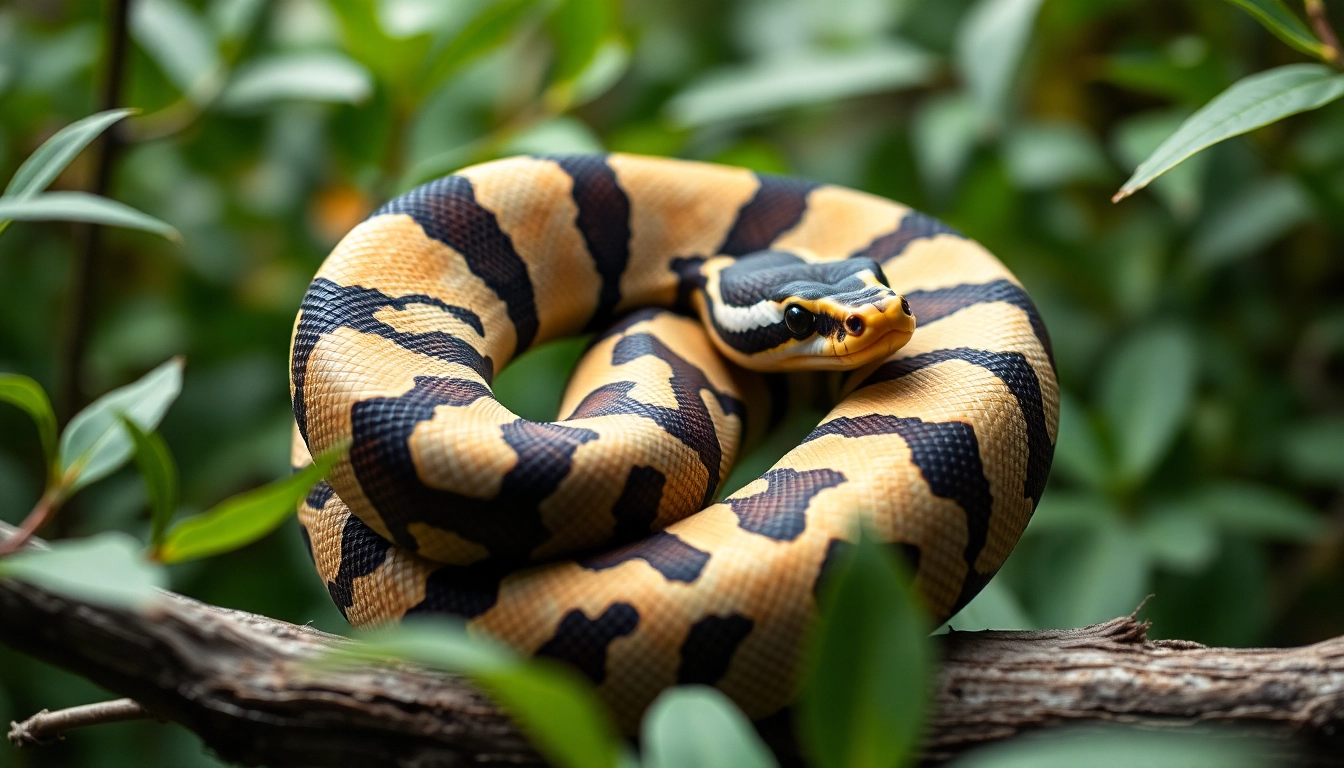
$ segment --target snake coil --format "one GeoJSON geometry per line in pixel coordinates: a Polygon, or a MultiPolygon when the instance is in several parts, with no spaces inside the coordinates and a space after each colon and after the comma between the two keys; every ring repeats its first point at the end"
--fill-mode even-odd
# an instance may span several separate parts
{"type": "Polygon", "coordinates": [[[828,563],[862,525],[904,553],[935,619],[950,617],[987,583],[1015,545],[1045,487],[1057,429],[1058,393],[1049,338],[1032,303],[1011,273],[985,249],[932,218],[890,201],[842,188],[700,163],[614,154],[505,159],[469,168],[393,199],[345,236],[322,266],[303,300],[293,336],[291,382],[296,425],[294,463],[347,441],[351,450],[299,507],[318,571],[339,608],[357,626],[424,612],[452,614],[525,652],[564,659],[592,680],[628,732],[661,689],[677,683],[714,684],[757,720],[779,711],[794,699],[800,642],[815,613],[815,586],[828,563]],[[834,367],[841,396],[821,424],[769,471],[720,502],[713,501],[737,454],[781,418],[792,390],[787,375],[757,372],[834,367]],[[512,357],[545,341],[589,331],[599,334],[570,377],[557,423],[521,420],[493,398],[489,383],[512,357]]]}

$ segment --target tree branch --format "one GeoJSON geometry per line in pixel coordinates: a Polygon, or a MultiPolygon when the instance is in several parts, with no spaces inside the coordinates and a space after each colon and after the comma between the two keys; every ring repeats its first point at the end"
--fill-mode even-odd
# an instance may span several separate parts
{"type": "MultiPolygon", "coordinates": [[[[0,643],[81,675],[138,703],[153,716],[183,724],[224,759],[248,765],[264,764],[277,768],[308,766],[378,766],[541,765],[539,756],[500,710],[462,678],[405,664],[317,664],[313,659],[353,641],[256,615],[210,606],[169,592],[145,613],[94,605],[10,580],[0,582],[0,643]]],[[[1170,729],[1208,724],[1233,724],[1306,748],[1319,765],[1340,765],[1343,752],[1331,736],[1344,722],[1344,637],[1292,649],[1217,649],[1181,641],[1148,641],[1145,624],[1130,616],[1082,629],[1033,632],[955,632],[940,638],[943,657],[924,756],[927,762],[942,762],[974,746],[1062,723],[1124,722],[1170,729]]]]}
{"type": "Polygon", "coordinates": [[[65,732],[87,726],[153,717],[136,702],[130,699],[118,699],[98,703],[73,707],[52,712],[44,710],[21,722],[12,722],[8,737],[10,742],[18,747],[40,746],[52,743],[64,737],[65,732]]]}

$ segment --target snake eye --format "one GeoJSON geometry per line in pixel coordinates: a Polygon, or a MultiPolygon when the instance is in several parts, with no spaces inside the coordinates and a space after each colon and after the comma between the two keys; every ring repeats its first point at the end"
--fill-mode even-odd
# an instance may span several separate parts
{"type": "Polygon", "coordinates": [[[791,304],[784,310],[784,320],[787,328],[796,338],[801,339],[805,338],[813,332],[815,317],[813,313],[799,305],[791,304]]]}

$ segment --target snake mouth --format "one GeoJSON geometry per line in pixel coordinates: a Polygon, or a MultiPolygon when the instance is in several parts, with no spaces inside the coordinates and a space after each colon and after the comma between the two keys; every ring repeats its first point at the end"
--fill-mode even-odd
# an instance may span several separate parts
{"type": "Polygon", "coordinates": [[[913,329],[894,328],[876,337],[859,349],[829,358],[834,363],[825,367],[838,370],[852,370],[892,354],[907,344],[913,335],[913,329]]]}

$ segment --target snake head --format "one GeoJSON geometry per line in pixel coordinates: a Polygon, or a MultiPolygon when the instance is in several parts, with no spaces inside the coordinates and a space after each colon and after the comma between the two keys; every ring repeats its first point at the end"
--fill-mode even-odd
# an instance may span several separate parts
{"type": "Polygon", "coordinates": [[[850,370],[890,355],[909,341],[916,323],[908,302],[891,288],[880,266],[874,260],[858,258],[828,262],[810,263],[791,253],[763,252],[734,259],[719,256],[703,265],[704,281],[697,306],[721,352],[744,367],[762,371],[850,370]]]}

